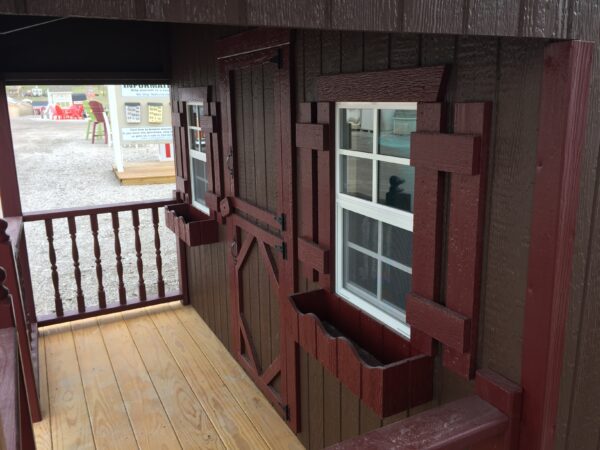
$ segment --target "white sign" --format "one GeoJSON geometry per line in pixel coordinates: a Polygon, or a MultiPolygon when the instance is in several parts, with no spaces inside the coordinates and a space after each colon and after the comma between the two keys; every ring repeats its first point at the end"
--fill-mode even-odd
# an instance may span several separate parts
{"type": "Polygon", "coordinates": [[[173,139],[172,132],[172,128],[167,126],[160,127],[147,127],[121,128],[122,136],[123,141],[170,141],[173,139]]]}
{"type": "Polygon", "coordinates": [[[169,86],[167,85],[121,85],[121,93],[122,97],[169,97],[170,93],[169,86]]]}
{"type": "Polygon", "coordinates": [[[124,108],[125,106],[125,118],[126,122],[130,124],[135,123],[141,123],[141,105],[138,103],[125,103],[124,108]]]}

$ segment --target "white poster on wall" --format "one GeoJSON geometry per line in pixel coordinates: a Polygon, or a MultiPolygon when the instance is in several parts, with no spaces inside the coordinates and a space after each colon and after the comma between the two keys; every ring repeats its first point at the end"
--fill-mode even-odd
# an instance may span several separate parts
{"type": "Polygon", "coordinates": [[[153,126],[155,127],[146,127],[124,128],[121,129],[123,141],[137,142],[146,141],[172,141],[172,128],[163,126],[161,127],[153,126]]]}
{"type": "Polygon", "coordinates": [[[169,86],[167,85],[121,85],[121,97],[169,97],[170,93],[169,86]]]}

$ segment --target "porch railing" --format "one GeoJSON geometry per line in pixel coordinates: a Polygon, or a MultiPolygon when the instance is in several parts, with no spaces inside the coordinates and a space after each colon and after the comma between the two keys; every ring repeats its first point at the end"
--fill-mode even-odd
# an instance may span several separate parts
{"type": "Polygon", "coordinates": [[[48,259],[54,296],[54,313],[37,317],[38,326],[48,325],[171,301],[181,298],[181,292],[165,292],[165,281],[163,277],[163,267],[159,229],[163,206],[177,203],[172,199],[114,204],[72,209],[63,209],[23,213],[22,222],[43,222],[48,246],[48,259]],[[54,222],[60,219],[66,219],[70,241],[76,304],[76,309],[65,310],[62,294],[59,283],[59,271],[57,265],[57,250],[55,246],[54,222]],[[114,242],[114,249],[118,288],[118,298],[111,302],[107,297],[104,278],[105,264],[102,259],[98,218],[102,215],[109,215],[114,242]],[[120,234],[122,227],[119,213],[130,212],[133,231],[137,274],[137,293],[133,296],[125,289],[123,259],[120,234]],[[150,210],[154,236],[154,253],[151,257],[156,267],[156,295],[147,296],[147,281],[144,275],[144,266],[149,262],[144,260],[140,235],[140,214],[141,210],[150,210]],[[93,299],[85,297],[82,285],[82,273],[80,265],[80,253],[77,236],[83,233],[90,233],[93,240],[93,256],[95,267],[95,276],[97,284],[97,293],[93,299]],[[88,217],[89,229],[78,229],[75,219],[79,217],[88,217]]]}

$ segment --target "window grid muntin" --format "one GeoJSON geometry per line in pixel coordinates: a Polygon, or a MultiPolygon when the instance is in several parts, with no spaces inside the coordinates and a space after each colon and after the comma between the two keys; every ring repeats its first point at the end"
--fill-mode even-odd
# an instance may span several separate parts
{"type": "Polygon", "coordinates": [[[336,276],[336,291],[345,298],[371,315],[389,325],[406,336],[410,337],[410,329],[406,323],[406,313],[383,299],[382,292],[382,262],[412,275],[412,269],[398,262],[383,256],[382,252],[383,238],[382,223],[413,232],[413,213],[378,203],[378,180],[379,162],[410,166],[410,159],[379,154],[379,111],[386,109],[401,109],[416,108],[416,103],[341,102],[336,104],[335,140],[336,148],[335,162],[336,174],[335,184],[336,188],[336,273],[343,276],[336,276]],[[349,108],[373,109],[373,140],[371,153],[340,148],[341,141],[340,136],[340,110],[349,108]],[[340,168],[342,155],[371,160],[372,167],[372,193],[370,202],[342,192],[340,168]],[[347,223],[343,219],[344,209],[378,221],[378,256],[369,250],[345,240],[347,223]],[[348,280],[348,247],[377,260],[377,298],[363,288],[348,280]]]}
{"type": "Polygon", "coordinates": [[[209,168],[207,162],[207,156],[205,152],[192,148],[191,139],[192,141],[192,131],[202,131],[201,127],[190,124],[191,118],[189,112],[189,106],[203,106],[203,102],[186,102],[187,128],[187,148],[189,156],[189,168],[190,174],[192,195],[191,197],[193,206],[205,213],[209,215],[210,211],[205,202],[201,202],[196,199],[195,186],[194,181],[195,177],[193,160],[196,159],[204,162],[205,166],[205,172],[204,177],[198,177],[208,183],[208,172],[209,168]]]}

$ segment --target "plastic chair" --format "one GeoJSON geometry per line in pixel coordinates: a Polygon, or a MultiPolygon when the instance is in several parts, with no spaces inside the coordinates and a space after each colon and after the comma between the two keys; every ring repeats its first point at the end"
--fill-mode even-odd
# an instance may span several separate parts
{"type": "Polygon", "coordinates": [[[95,143],[95,138],[100,136],[104,136],[104,140],[105,144],[108,144],[108,135],[106,129],[105,119],[104,112],[104,107],[100,102],[96,101],[90,101],[89,105],[92,111],[94,118],[92,129],[92,144],[95,143]],[[96,134],[96,129],[101,125],[102,127],[102,134],[96,134]]]}

